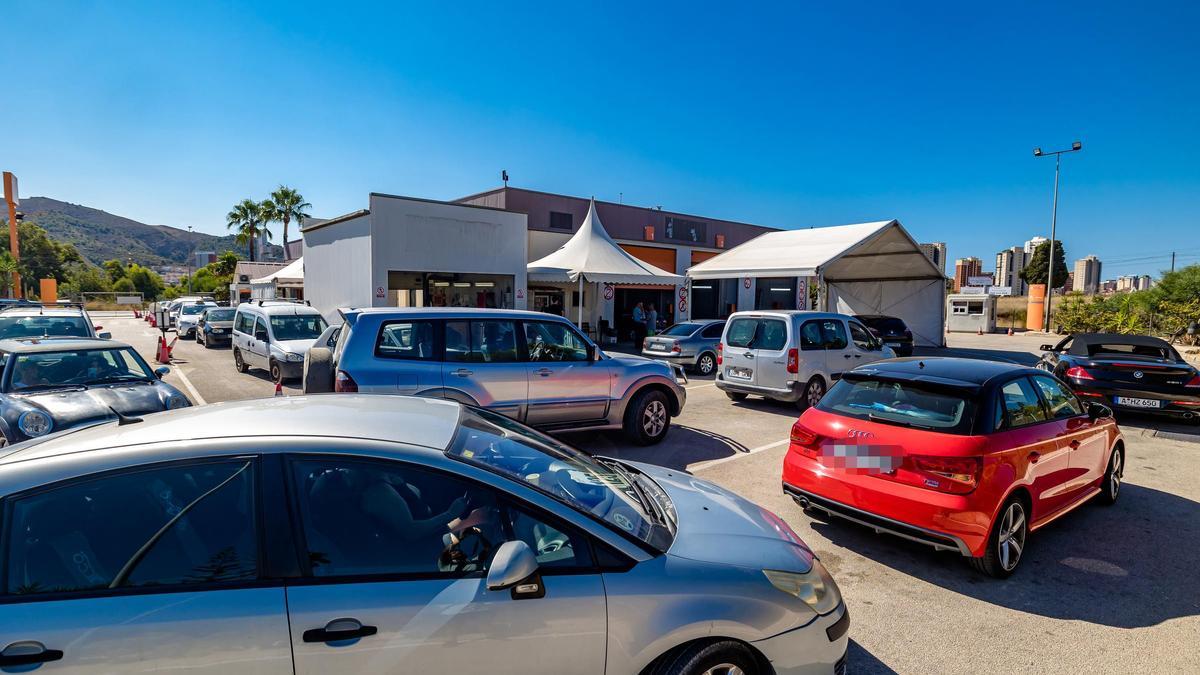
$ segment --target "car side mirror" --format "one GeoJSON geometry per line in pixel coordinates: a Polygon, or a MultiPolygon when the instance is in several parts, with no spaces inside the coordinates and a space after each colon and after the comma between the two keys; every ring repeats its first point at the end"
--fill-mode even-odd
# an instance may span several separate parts
{"type": "Polygon", "coordinates": [[[268,335],[264,332],[255,333],[255,339],[262,342],[267,343],[270,341],[268,335]]]}
{"type": "Polygon", "coordinates": [[[595,362],[597,355],[597,349],[595,345],[589,344],[586,346],[587,362],[595,362]]]}
{"type": "Polygon", "coordinates": [[[493,558],[486,580],[488,590],[494,591],[512,588],[514,597],[544,593],[540,578],[534,578],[538,570],[538,565],[534,553],[524,541],[512,540],[501,545],[493,558]]]}
{"type": "Polygon", "coordinates": [[[99,332],[96,336],[100,339],[112,339],[112,333],[107,331],[99,332]]]}
{"type": "Polygon", "coordinates": [[[1044,344],[1039,347],[1043,351],[1055,351],[1055,346],[1051,344],[1044,344]]]}
{"type": "Polygon", "coordinates": [[[167,375],[171,370],[167,367],[163,366],[158,368],[154,370],[154,374],[156,378],[161,379],[167,375]]]}
{"type": "Polygon", "coordinates": [[[1107,406],[1097,402],[1089,402],[1087,406],[1087,414],[1090,420],[1104,419],[1112,417],[1113,414],[1112,409],[1107,406]]]}

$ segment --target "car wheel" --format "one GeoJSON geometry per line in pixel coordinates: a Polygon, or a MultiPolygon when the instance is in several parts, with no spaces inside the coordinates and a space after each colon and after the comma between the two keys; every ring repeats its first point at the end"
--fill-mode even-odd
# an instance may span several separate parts
{"type": "Polygon", "coordinates": [[[307,351],[303,369],[302,392],[306,394],[333,392],[332,350],[322,347],[312,347],[307,351]]]}
{"type": "Polygon", "coordinates": [[[818,375],[814,375],[806,385],[803,393],[800,399],[796,403],[797,408],[802,412],[815,405],[822,399],[826,391],[824,380],[818,375]]]}
{"type": "Polygon", "coordinates": [[[740,402],[746,400],[748,395],[744,393],[736,392],[732,392],[726,391],[725,394],[729,399],[735,402],[740,402]]]}
{"type": "Polygon", "coordinates": [[[282,383],[282,370],[279,364],[272,359],[269,363],[269,372],[271,380],[276,383],[282,383]]]}
{"type": "Polygon", "coordinates": [[[1101,492],[1097,498],[1100,504],[1113,505],[1118,498],[1123,478],[1124,466],[1124,451],[1122,445],[1117,445],[1113,449],[1108,466],[1101,485],[1101,492]]]}
{"type": "Polygon", "coordinates": [[[711,643],[697,643],[686,647],[674,654],[664,658],[652,672],[656,675],[752,675],[760,672],[756,659],[747,647],[741,643],[730,641],[719,641],[711,643]]]}
{"type": "Polygon", "coordinates": [[[623,426],[626,436],[635,444],[645,446],[659,443],[666,435],[669,429],[671,420],[668,400],[664,392],[652,389],[641,391],[635,396],[626,412],[623,426]]]}
{"type": "Polygon", "coordinates": [[[1027,542],[1028,526],[1028,519],[1023,501],[1016,497],[1012,497],[1003,506],[989,536],[987,549],[982,557],[971,558],[971,563],[977,570],[994,578],[1006,578],[1014,572],[1020,561],[1027,542]]]}
{"type": "Polygon", "coordinates": [[[240,373],[246,373],[249,369],[242,356],[239,350],[235,349],[233,353],[236,370],[240,373]]]}
{"type": "Polygon", "coordinates": [[[716,368],[716,363],[715,356],[710,353],[703,353],[696,362],[696,369],[698,374],[707,376],[713,373],[716,368]]]}

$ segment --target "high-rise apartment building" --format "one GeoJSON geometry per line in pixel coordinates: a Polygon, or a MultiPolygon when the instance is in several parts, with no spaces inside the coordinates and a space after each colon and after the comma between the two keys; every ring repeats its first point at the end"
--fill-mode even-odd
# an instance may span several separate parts
{"type": "Polygon", "coordinates": [[[1008,286],[1012,288],[1013,295],[1027,295],[1028,285],[1019,277],[1030,257],[1022,246],[1015,246],[998,253],[996,257],[996,263],[995,284],[999,286],[1008,286]]]}
{"type": "Polygon", "coordinates": [[[1047,237],[1035,236],[1024,243],[1023,250],[1027,256],[1031,256],[1040,244],[1048,241],[1047,237]]]}
{"type": "Polygon", "coordinates": [[[1071,287],[1073,291],[1080,292],[1091,295],[1100,292],[1101,276],[1101,261],[1096,255],[1089,255],[1084,258],[1077,260],[1074,265],[1073,280],[1071,287]]]}
{"type": "Polygon", "coordinates": [[[969,277],[976,276],[980,276],[982,271],[982,261],[976,257],[969,257],[956,260],[953,287],[954,291],[958,292],[963,286],[967,286],[969,277]]]}
{"type": "Polygon", "coordinates": [[[944,275],[946,270],[946,261],[947,245],[943,242],[935,242],[931,243],[922,243],[918,245],[921,250],[934,264],[944,275]]]}

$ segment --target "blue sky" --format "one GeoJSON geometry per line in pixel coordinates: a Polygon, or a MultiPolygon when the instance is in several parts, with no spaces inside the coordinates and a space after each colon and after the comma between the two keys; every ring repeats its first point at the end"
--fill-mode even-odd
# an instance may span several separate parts
{"type": "Polygon", "coordinates": [[[242,197],[263,197],[281,181],[302,191],[320,217],[365,207],[369,190],[448,199],[494,187],[504,167],[515,185],[790,228],[899,218],[920,241],[948,241],[951,258],[978,254],[990,270],[996,250],[1048,232],[1054,160],[1033,158],[1032,147],[1058,148],[1082,139],[1084,151],[1065,158],[1058,228],[1070,259],[1095,252],[1105,260],[1105,276],[1157,271],[1167,263],[1160,255],[1178,249],[1181,263],[1200,261],[1200,45],[1200,3],[752,3],[382,3],[348,8],[339,3],[7,3],[0,17],[5,34],[21,34],[20,47],[0,55],[6,79],[0,166],[19,174],[22,192],[91,205],[140,220],[221,233],[227,208],[242,197]]]}

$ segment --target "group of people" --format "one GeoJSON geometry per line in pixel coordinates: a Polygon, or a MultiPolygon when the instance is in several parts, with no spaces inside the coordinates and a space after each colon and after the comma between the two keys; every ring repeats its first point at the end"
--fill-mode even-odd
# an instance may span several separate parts
{"type": "Polygon", "coordinates": [[[654,335],[657,331],[658,314],[654,304],[650,303],[644,307],[642,302],[639,302],[634,306],[632,314],[634,339],[634,344],[640,346],[643,340],[648,336],[654,335]]]}

